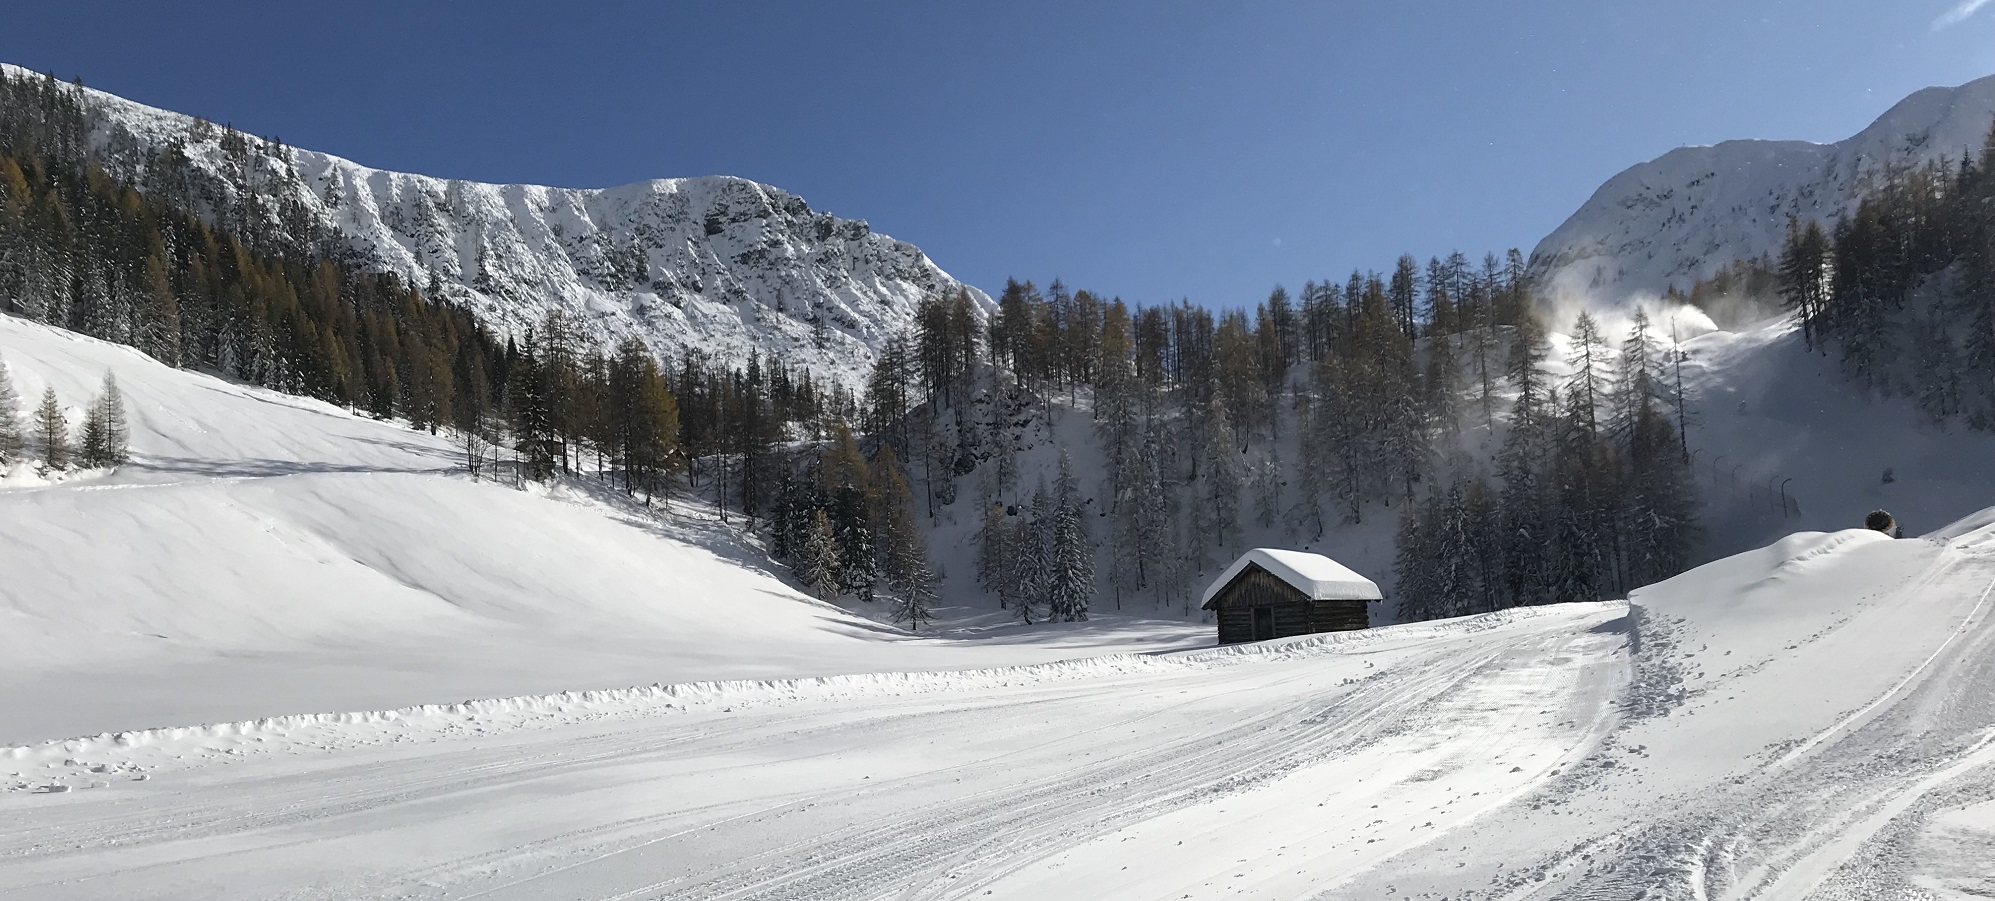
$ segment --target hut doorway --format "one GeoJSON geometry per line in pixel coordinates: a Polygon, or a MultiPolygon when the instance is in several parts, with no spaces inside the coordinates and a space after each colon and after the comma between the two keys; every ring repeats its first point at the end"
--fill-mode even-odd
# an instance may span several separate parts
{"type": "Polygon", "coordinates": [[[1252,607],[1252,630],[1253,640],[1258,641],[1267,640],[1276,637],[1275,628],[1274,611],[1272,607],[1264,606],[1252,607]]]}

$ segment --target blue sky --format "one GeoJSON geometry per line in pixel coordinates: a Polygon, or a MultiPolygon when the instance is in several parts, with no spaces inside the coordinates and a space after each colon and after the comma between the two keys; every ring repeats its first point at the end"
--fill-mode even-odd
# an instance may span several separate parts
{"type": "Polygon", "coordinates": [[[1256,3],[567,3],[112,3],[87,0],[17,0],[0,31],[0,59],[382,168],[491,181],[596,187],[654,177],[730,173],[785,187],[824,209],[918,244],[954,275],[994,291],[1006,277],[1053,279],[1150,304],[1184,297],[1214,305],[1252,304],[1273,286],[1389,266],[1396,255],[1530,248],[1616,171],[1677,146],[1744,136],[1836,140],[1855,132],[1911,90],[1995,74],[1995,7],[1984,0],[1766,0],[1256,3]]]}

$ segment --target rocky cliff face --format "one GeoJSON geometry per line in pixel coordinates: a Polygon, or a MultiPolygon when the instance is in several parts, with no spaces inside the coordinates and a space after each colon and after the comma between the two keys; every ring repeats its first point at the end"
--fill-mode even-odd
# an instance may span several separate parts
{"type": "Polygon", "coordinates": [[[595,335],[611,342],[636,335],[672,361],[694,352],[739,362],[756,352],[851,387],[859,384],[885,341],[909,325],[921,297],[967,290],[983,309],[989,297],[951,277],[913,245],[872,231],[866,223],[813,210],[800,196],[734,176],[666,179],[592,190],[478,183],[372,169],[338,157],[283,145],[96,91],[86,91],[96,156],[111,173],[262,243],[302,245],[405,278],[473,309],[493,327],[517,333],[556,309],[573,313],[595,335]]]}
{"type": "Polygon", "coordinates": [[[1995,76],[1954,88],[1929,88],[1910,95],[1857,135],[1833,144],[1786,141],[1738,140],[1705,147],[1684,147],[1633,167],[1610,179],[1567,221],[1538,244],[1531,257],[1531,273],[1552,293],[1608,304],[1660,294],[1672,285],[1683,289],[1734,260],[1777,253],[1789,216],[1829,223],[1849,211],[1893,169],[1980,152],[1995,116],[1995,76]]]}

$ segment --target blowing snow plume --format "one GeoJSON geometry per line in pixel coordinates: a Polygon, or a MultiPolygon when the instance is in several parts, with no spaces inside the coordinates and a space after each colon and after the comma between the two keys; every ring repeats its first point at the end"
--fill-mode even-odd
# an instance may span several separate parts
{"type": "Polygon", "coordinates": [[[1962,22],[1971,17],[1990,2],[1990,0],[1965,0],[1936,19],[1933,24],[1934,31],[1942,30],[1962,22]]]}

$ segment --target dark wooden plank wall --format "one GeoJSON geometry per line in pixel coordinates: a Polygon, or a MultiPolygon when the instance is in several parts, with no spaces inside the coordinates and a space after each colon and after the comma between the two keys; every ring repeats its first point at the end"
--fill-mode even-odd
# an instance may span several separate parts
{"type": "Polygon", "coordinates": [[[1310,632],[1324,632],[1360,630],[1369,628],[1369,602],[1356,600],[1332,600],[1315,602],[1312,607],[1310,632]]]}
{"type": "Polygon", "coordinates": [[[1305,600],[1300,602],[1272,605],[1274,613],[1274,637],[1286,637],[1312,633],[1312,603],[1305,600]]]}
{"type": "Polygon", "coordinates": [[[1222,609],[1235,606],[1270,606],[1307,601],[1307,597],[1300,591],[1256,564],[1250,564],[1213,598],[1212,605],[1222,609]]]}
{"type": "MultiPolygon", "coordinates": [[[[1274,605],[1275,638],[1326,632],[1362,630],[1369,627],[1367,601],[1321,601],[1274,605]]],[[[1221,607],[1217,611],[1218,639],[1221,644],[1254,641],[1252,617],[1254,606],[1221,607]]]]}
{"type": "Polygon", "coordinates": [[[1241,643],[1253,640],[1251,607],[1222,607],[1216,611],[1218,626],[1218,639],[1221,644],[1241,643]]]}

